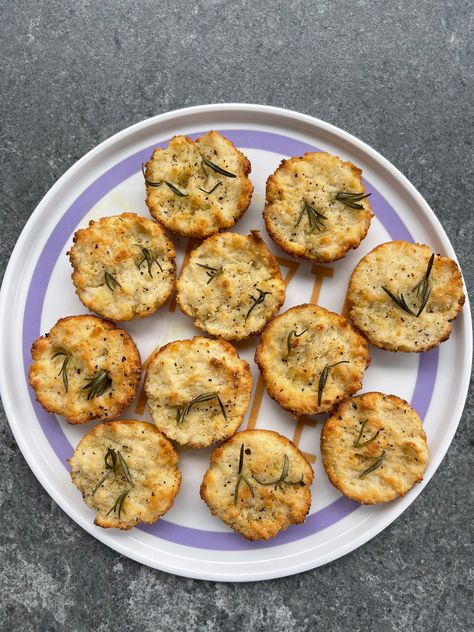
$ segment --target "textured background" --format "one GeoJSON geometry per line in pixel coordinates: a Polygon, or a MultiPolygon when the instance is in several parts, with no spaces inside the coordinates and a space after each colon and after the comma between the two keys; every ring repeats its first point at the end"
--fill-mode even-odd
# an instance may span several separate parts
{"type": "MultiPolygon", "coordinates": [[[[1,0],[0,41],[0,153],[1,275],[25,222],[54,181],[88,150],[117,131],[147,117],[184,106],[212,102],[250,102],[278,105],[310,114],[348,130],[378,150],[412,181],[436,212],[456,250],[468,285],[473,281],[472,147],[473,95],[470,42],[470,4],[467,0],[317,1],[289,1],[154,0],[29,1],[1,0]]],[[[229,585],[183,579],[145,568],[109,550],[75,525],[50,499],[29,470],[0,411],[0,501],[1,505],[0,626],[5,630],[123,630],[158,631],[204,630],[301,631],[306,630],[465,631],[473,627],[474,419],[468,403],[456,437],[440,469],[419,498],[395,523],[363,547],[328,566],[288,578],[259,584],[229,585]]]]}

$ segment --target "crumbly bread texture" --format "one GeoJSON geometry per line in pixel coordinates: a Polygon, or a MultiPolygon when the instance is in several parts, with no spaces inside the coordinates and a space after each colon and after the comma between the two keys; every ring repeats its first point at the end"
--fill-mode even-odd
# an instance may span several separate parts
{"type": "Polygon", "coordinates": [[[242,215],[250,204],[253,188],[248,176],[251,170],[250,162],[231,142],[215,131],[211,131],[195,141],[183,136],[174,136],[166,149],[157,148],[146,165],[145,176],[147,196],[146,201],[152,216],[172,231],[184,236],[204,238],[224,228],[230,228],[242,215]]]}
{"type": "Polygon", "coordinates": [[[240,425],[250,402],[252,383],[252,376],[248,363],[238,357],[237,352],[231,344],[225,341],[195,336],[192,340],[181,340],[172,342],[157,350],[148,364],[145,382],[147,402],[156,426],[170,438],[181,445],[194,448],[201,448],[226,439],[234,433],[240,425]]]}
{"type": "Polygon", "coordinates": [[[270,396],[274,399],[286,410],[295,415],[323,413],[330,410],[336,403],[360,389],[362,385],[363,374],[370,362],[367,342],[352,326],[348,320],[317,305],[304,304],[292,308],[277,317],[267,325],[263,332],[255,354],[255,360],[261,371],[263,380],[270,396]]]}
{"type": "Polygon", "coordinates": [[[328,262],[340,259],[351,249],[357,248],[366,235],[373,215],[368,198],[354,202],[364,208],[353,208],[336,199],[339,192],[365,193],[361,170],[351,163],[342,161],[339,157],[323,152],[312,152],[300,157],[283,160],[275,172],[268,178],[266,188],[266,204],[263,215],[269,235],[284,251],[293,256],[320,262],[328,262]],[[320,222],[315,221],[314,215],[305,207],[305,203],[324,216],[320,222]]]}
{"type": "Polygon", "coordinates": [[[96,511],[95,524],[105,528],[112,527],[127,530],[140,523],[153,523],[170,509],[180,488],[181,474],[178,468],[179,457],[171,442],[150,423],[132,420],[121,420],[98,425],[81,440],[69,461],[72,481],[82,494],[86,504],[96,511]]]}
{"type": "Polygon", "coordinates": [[[418,414],[407,402],[393,395],[386,395],[376,392],[370,392],[344,401],[336,409],[331,417],[326,421],[321,434],[321,450],[324,467],[332,484],[346,496],[361,503],[372,504],[391,501],[409,491],[414,484],[421,481],[427,465],[429,453],[424,430],[418,414]]]}
{"type": "Polygon", "coordinates": [[[29,373],[30,384],[35,391],[37,401],[49,412],[63,415],[70,424],[81,424],[95,419],[104,420],[116,418],[130,403],[134,397],[141,377],[141,362],[139,353],[130,335],[111,322],[92,315],[79,315],[60,319],[53,327],[50,332],[37,339],[32,346],[32,363],[29,373]]]}
{"type": "Polygon", "coordinates": [[[210,467],[204,476],[200,492],[211,512],[249,540],[270,539],[291,525],[304,522],[311,503],[310,486],[313,480],[313,470],[299,449],[289,440],[276,432],[265,430],[248,430],[236,434],[212,453],[210,467]]]}
{"type": "Polygon", "coordinates": [[[215,235],[207,239],[191,253],[188,263],[184,267],[177,283],[177,303],[183,312],[193,318],[196,326],[214,336],[230,340],[241,340],[261,331],[265,325],[281,307],[285,298],[285,286],[278,263],[265,244],[257,230],[246,236],[235,233],[224,233],[215,235]]]}
{"type": "Polygon", "coordinates": [[[132,213],[122,213],[121,215],[106,217],[97,221],[91,220],[87,228],[76,231],[71,249],[68,253],[73,268],[72,279],[79,297],[86,307],[106,318],[118,321],[122,321],[149,316],[168,299],[174,287],[175,279],[175,248],[160,225],[155,222],[132,213]]]}
{"type": "Polygon", "coordinates": [[[422,291],[414,289],[425,278],[432,251],[427,245],[414,244],[403,241],[392,241],[378,246],[362,258],[354,270],[350,279],[347,297],[350,318],[374,346],[391,351],[422,352],[438,345],[449,337],[452,328],[450,322],[457,316],[465,300],[461,273],[455,261],[440,255],[435,256],[428,280],[431,291],[427,302],[419,317],[415,315],[422,304],[422,291]],[[399,298],[402,294],[412,314],[408,313],[400,307],[388,296],[383,287],[399,298]]]}

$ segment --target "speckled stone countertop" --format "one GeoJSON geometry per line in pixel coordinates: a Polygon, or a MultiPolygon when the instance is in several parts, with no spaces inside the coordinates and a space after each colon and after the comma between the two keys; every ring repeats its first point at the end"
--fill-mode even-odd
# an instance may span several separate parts
{"type": "MultiPolygon", "coordinates": [[[[0,257],[2,277],[14,244],[33,209],[59,176],[87,151],[117,131],[150,116],[184,106],[212,102],[252,102],[281,106],[316,116],[354,134],[378,150],[411,180],[437,213],[459,257],[468,287],[474,275],[472,249],[473,221],[472,132],[473,110],[472,55],[469,51],[470,4],[467,0],[370,2],[365,0],[309,1],[148,0],[3,2],[0,26],[0,106],[1,228],[0,257]]],[[[15,442],[2,409],[0,413],[0,500],[3,525],[0,534],[0,629],[7,631],[182,631],[315,631],[466,631],[474,627],[473,585],[474,443],[472,396],[445,460],[425,490],[398,520],[366,545],[325,567],[280,580],[240,585],[189,580],[152,570],[120,556],[83,531],[52,501],[30,471],[15,442]]]]}

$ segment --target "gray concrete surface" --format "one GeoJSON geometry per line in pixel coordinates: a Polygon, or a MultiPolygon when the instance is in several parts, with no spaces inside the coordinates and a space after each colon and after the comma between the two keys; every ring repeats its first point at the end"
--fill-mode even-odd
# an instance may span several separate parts
{"type": "MultiPolygon", "coordinates": [[[[411,180],[435,210],[458,253],[468,285],[473,283],[472,140],[473,100],[470,2],[462,0],[329,1],[160,0],[1,1],[0,31],[0,203],[1,225],[0,257],[2,276],[12,249],[29,215],[56,179],[84,153],[118,130],[152,115],[195,103],[240,101],[273,104],[309,113],[351,132],[377,149],[411,180]]],[[[187,580],[152,570],[115,554],[76,526],[47,495],[28,468],[13,438],[4,414],[0,412],[0,496],[2,527],[0,534],[0,628],[6,631],[109,630],[172,631],[191,630],[314,631],[465,631],[474,629],[473,589],[474,441],[472,408],[468,402],[460,427],[445,460],[424,492],[396,522],[365,546],[328,566],[296,576],[260,584],[229,585],[187,580]]]]}

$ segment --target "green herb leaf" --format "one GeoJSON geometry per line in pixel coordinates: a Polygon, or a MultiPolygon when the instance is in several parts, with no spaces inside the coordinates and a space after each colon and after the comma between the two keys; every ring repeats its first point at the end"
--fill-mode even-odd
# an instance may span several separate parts
{"type": "Polygon", "coordinates": [[[157,263],[156,264],[162,273],[163,271],[162,267],[149,249],[142,246],[138,244],[135,245],[140,248],[142,252],[142,258],[137,265],[138,270],[144,262],[146,262],[149,275],[153,279],[152,270],[153,263],[157,263]]]}
{"type": "Polygon", "coordinates": [[[206,273],[209,278],[207,282],[207,284],[209,284],[218,276],[223,272],[223,268],[222,267],[218,268],[214,268],[210,266],[203,264],[201,264],[197,263],[198,266],[206,270],[206,273]]]}
{"type": "Polygon", "coordinates": [[[289,469],[289,458],[285,453],[284,460],[282,470],[280,474],[279,478],[271,481],[262,481],[253,475],[253,477],[260,485],[267,486],[286,484],[287,485],[300,485],[303,481],[304,474],[302,472],[301,478],[296,481],[287,481],[286,479],[288,475],[289,469]]]}
{"type": "Polygon", "coordinates": [[[244,444],[241,444],[238,469],[238,474],[236,483],[234,491],[234,496],[233,500],[234,502],[234,506],[236,506],[238,501],[238,495],[240,486],[243,481],[246,484],[251,494],[252,498],[254,497],[254,493],[253,488],[251,484],[246,476],[242,474],[244,459],[244,444]]]}
{"type": "Polygon", "coordinates": [[[385,451],[382,451],[381,455],[379,457],[375,457],[376,460],[366,469],[359,475],[359,479],[369,474],[380,467],[382,464],[384,460],[385,456],[385,451]]]}
{"type": "Polygon", "coordinates": [[[211,190],[207,191],[204,189],[200,187],[196,187],[200,190],[208,195],[212,194],[222,183],[220,180],[211,190]]]}
{"type": "Polygon", "coordinates": [[[212,162],[208,160],[203,158],[203,163],[210,168],[216,172],[222,175],[227,177],[234,178],[236,177],[236,175],[226,170],[212,162]]]}
{"type": "Polygon", "coordinates": [[[265,300],[265,296],[271,294],[271,292],[265,292],[260,289],[257,287],[256,289],[259,294],[260,295],[256,298],[251,295],[250,294],[250,298],[254,301],[252,305],[248,311],[245,318],[246,322],[248,318],[253,310],[260,304],[265,300]]]}
{"type": "Polygon", "coordinates": [[[132,486],[134,486],[130,472],[128,467],[120,451],[118,451],[117,454],[119,464],[126,479],[132,486]]]}
{"type": "Polygon", "coordinates": [[[401,309],[413,316],[417,316],[410,308],[407,304],[405,298],[403,294],[396,295],[389,290],[389,289],[382,285],[382,288],[392,301],[401,309]]]}
{"type": "Polygon", "coordinates": [[[115,277],[111,274],[109,272],[105,271],[104,275],[105,283],[109,289],[113,292],[114,292],[115,288],[118,287],[122,288],[122,287],[115,277]]]}
{"type": "Polygon", "coordinates": [[[168,181],[164,180],[163,181],[170,189],[174,194],[180,197],[188,197],[188,194],[186,194],[182,192],[174,185],[168,181]]]}
{"type": "Polygon", "coordinates": [[[114,449],[109,447],[105,455],[104,459],[106,471],[105,475],[101,478],[92,492],[92,497],[100,487],[110,475],[114,471],[117,460],[117,455],[114,449]]]}
{"type": "Polygon", "coordinates": [[[359,210],[365,209],[363,205],[356,203],[370,196],[371,192],[367,194],[363,192],[359,193],[347,192],[342,191],[337,194],[335,199],[341,202],[347,206],[354,209],[359,210]]]}
{"type": "Polygon", "coordinates": [[[86,378],[86,384],[82,390],[89,390],[87,397],[87,401],[97,396],[101,396],[112,384],[112,381],[109,375],[107,370],[100,370],[97,374],[90,378],[86,378]]]}
{"type": "Polygon", "coordinates": [[[340,364],[345,363],[349,363],[349,361],[344,361],[344,360],[335,363],[331,365],[326,365],[321,372],[318,384],[318,406],[322,405],[321,404],[322,396],[329,374],[330,369],[340,364]]]}
{"type": "Polygon", "coordinates": [[[428,263],[427,269],[424,276],[421,281],[416,284],[412,291],[421,299],[420,306],[416,315],[417,317],[420,316],[428,301],[431,293],[431,286],[429,282],[429,278],[432,268],[434,261],[435,254],[433,252],[428,263]]]}
{"type": "Polygon", "coordinates": [[[370,438],[364,442],[360,443],[360,441],[364,432],[368,419],[364,419],[361,426],[358,437],[353,445],[354,448],[367,446],[371,443],[377,438],[381,431],[381,429],[380,429],[370,438]]]}
{"type": "Polygon", "coordinates": [[[300,223],[305,213],[307,214],[308,219],[311,230],[317,229],[320,233],[325,227],[324,219],[325,220],[329,219],[327,217],[317,210],[305,200],[303,200],[303,208],[294,226],[297,227],[300,223]]]}
{"type": "Polygon", "coordinates": [[[143,176],[145,180],[145,184],[151,187],[155,187],[156,188],[162,185],[163,181],[158,182],[154,182],[147,180],[146,176],[146,172],[145,165],[146,164],[142,163],[141,168],[143,176]]]}
{"type": "Polygon", "coordinates": [[[217,399],[223,417],[227,420],[227,414],[224,406],[217,392],[208,392],[210,393],[205,393],[198,396],[182,407],[180,405],[177,409],[176,420],[179,426],[188,414],[193,406],[197,404],[217,399]]]}
{"type": "Polygon", "coordinates": [[[68,383],[67,366],[71,358],[71,355],[63,352],[58,351],[52,355],[52,359],[59,356],[65,356],[62,365],[61,369],[58,376],[62,375],[64,387],[66,392],[68,392],[68,383]]]}
{"type": "Polygon", "coordinates": [[[300,333],[299,334],[294,330],[290,331],[287,337],[287,346],[288,354],[289,356],[292,350],[291,342],[292,338],[293,337],[297,338],[301,336],[308,331],[305,329],[300,333]]]}
{"type": "Polygon", "coordinates": [[[111,508],[107,513],[106,516],[108,516],[114,510],[114,514],[118,509],[118,518],[120,519],[121,514],[125,500],[130,491],[130,489],[126,490],[126,491],[119,495],[114,504],[111,508]]]}

